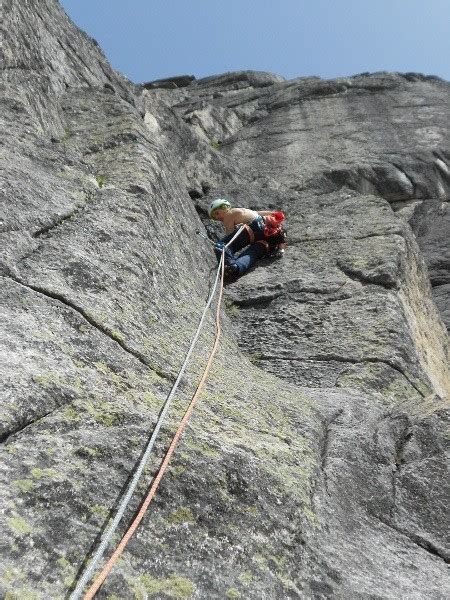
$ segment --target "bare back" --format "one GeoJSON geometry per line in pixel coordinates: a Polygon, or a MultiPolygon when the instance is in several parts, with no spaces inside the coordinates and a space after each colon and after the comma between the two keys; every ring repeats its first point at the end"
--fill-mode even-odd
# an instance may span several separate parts
{"type": "Polygon", "coordinates": [[[244,208],[233,208],[226,212],[223,218],[223,223],[227,234],[235,230],[236,225],[243,224],[248,224],[250,223],[259,216],[259,213],[250,209],[244,208]]]}

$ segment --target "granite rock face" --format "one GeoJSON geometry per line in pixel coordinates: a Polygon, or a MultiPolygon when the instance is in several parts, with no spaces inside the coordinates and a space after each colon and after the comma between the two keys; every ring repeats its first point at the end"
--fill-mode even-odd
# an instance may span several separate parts
{"type": "MultiPolygon", "coordinates": [[[[137,86],[112,70],[95,42],[75,27],[54,0],[6,1],[3,94],[5,168],[0,222],[2,319],[1,496],[2,593],[8,599],[66,598],[88,560],[144,447],[189,346],[215,275],[215,262],[209,244],[195,233],[200,229],[217,238],[221,230],[205,218],[209,201],[219,195],[254,209],[280,208],[288,215],[289,247],[283,260],[267,260],[225,290],[222,343],[205,390],[148,515],[97,597],[106,599],[181,598],[205,599],[446,598],[446,488],[445,429],[448,417],[448,314],[449,84],[437,78],[414,74],[375,73],[329,81],[309,77],[288,81],[274,74],[246,71],[197,80],[185,75],[137,86]]],[[[123,533],[146,490],[195,387],[212,344],[215,323],[211,314],[144,477],[117,534],[123,533]]]]}

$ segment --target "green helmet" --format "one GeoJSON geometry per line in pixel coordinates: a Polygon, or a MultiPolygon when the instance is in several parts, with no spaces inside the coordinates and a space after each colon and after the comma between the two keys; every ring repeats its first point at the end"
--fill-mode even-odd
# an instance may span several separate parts
{"type": "Polygon", "coordinates": [[[231,207],[231,203],[227,200],[222,198],[218,198],[211,203],[208,212],[208,213],[211,218],[213,213],[216,209],[228,207],[229,208],[231,207]]]}

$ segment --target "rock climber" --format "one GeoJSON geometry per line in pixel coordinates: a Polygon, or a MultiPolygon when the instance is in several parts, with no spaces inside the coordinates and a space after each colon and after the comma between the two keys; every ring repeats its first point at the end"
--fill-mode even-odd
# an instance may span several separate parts
{"type": "Polygon", "coordinates": [[[219,197],[211,203],[209,209],[209,216],[214,220],[221,221],[224,226],[226,235],[215,244],[216,257],[220,260],[223,248],[233,237],[240,226],[244,226],[237,237],[225,251],[225,278],[229,281],[234,280],[246,273],[258,259],[268,255],[281,256],[286,246],[286,232],[283,226],[285,215],[280,211],[256,211],[245,208],[233,208],[228,200],[219,197]],[[236,256],[236,252],[246,248],[240,255],[236,256]]]}

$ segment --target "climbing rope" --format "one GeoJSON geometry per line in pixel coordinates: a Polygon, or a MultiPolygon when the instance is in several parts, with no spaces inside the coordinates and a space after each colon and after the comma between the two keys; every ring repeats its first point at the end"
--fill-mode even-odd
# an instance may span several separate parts
{"type": "Polygon", "coordinates": [[[138,513],[111,557],[84,596],[83,600],[88,600],[92,599],[117,561],[143,517],[150,503],[154,496],[176,446],[179,438],[185,427],[193,410],[210,369],[215,354],[217,350],[220,334],[220,309],[223,291],[225,256],[225,249],[240,235],[241,227],[223,249],[212,290],[206,304],[197,329],[183,364],[161,412],[154,430],[138,466],[113,520],[103,535],[99,546],[94,556],[79,580],[74,590],[70,596],[70,600],[78,600],[101,560],[109,542],[123,516],[152,451],[155,441],[180,382],[199,336],[208,310],[216,293],[217,286],[220,280],[219,296],[216,313],[216,338],[206,366],[200,381],[176,433],[163,460],[147,496],[138,513]]]}

